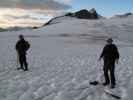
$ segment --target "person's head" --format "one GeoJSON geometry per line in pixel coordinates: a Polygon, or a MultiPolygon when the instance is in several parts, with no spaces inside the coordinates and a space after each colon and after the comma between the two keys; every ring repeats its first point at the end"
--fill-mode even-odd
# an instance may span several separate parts
{"type": "Polygon", "coordinates": [[[113,39],[111,38],[109,38],[105,41],[109,44],[112,44],[113,43],[113,39]]]}
{"type": "Polygon", "coordinates": [[[21,33],[19,36],[20,41],[21,40],[25,38],[24,37],[21,33]]]}

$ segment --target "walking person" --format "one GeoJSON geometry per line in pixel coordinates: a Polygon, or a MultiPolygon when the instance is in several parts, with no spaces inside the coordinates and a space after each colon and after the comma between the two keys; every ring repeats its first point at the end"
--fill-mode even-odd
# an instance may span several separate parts
{"type": "Polygon", "coordinates": [[[103,68],[105,80],[106,81],[102,84],[105,86],[110,84],[110,88],[115,88],[116,83],[115,76],[115,62],[118,63],[119,57],[119,53],[116,45],[114,44],[113,43],[113,39],[111,38],[110,37],[107,41],[107,43],[103,49],[103,50],[99,59],[100,61],[102,57],[103,58],[104,64],[103,68]]]}
{"type": "Polygon", "coordinates": [[[18,70],[21,69],[25,71],[28,71],[28,65],[26,57],[26,53],[30,47],[30,43],[29,45],[28,41],[25,40],[23,35],[19,35],[19,40],[17,42],[15,48],[16,46],[16,50],[18,54],[19,64],[20,62],[20,68],[19,66],[18,70]]]}

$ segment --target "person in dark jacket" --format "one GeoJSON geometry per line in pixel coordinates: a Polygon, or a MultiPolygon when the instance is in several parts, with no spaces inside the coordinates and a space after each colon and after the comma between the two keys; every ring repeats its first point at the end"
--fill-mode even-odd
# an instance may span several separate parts
{"type": "Polygon", "coordinates": [[[115,74],[115,62],[119,63],[118,62],[119,58],[119,53],[116,45],[114,44],[113,43],[112,37],[111,39],[110,37],[107,41],[107,43],[103,49],[103,50],[99,59],[99,61],[102,57],[103,58],[104,64],[103,70],[104,72],[105,82],[102,84],[105,86],[110,84],[111,82],[111,88],[115,88],[116,83],[114,72],[115,74]],[[109,74],[110,72],[110,76],[109,74]]]}
{"type": "Polygon", "coordinates": [[[19,64],[20,62],[20,68],[17,69],[23,69],[24,71],[28,71],[28,64],[26,58],[26,53],[29,48],[30,48],[30,43],[29,45],[28,41],[25,40],[23,35],[19,35],[19,39],[17,43],[16,44],[16,50],[18,54],[19,64]]]}

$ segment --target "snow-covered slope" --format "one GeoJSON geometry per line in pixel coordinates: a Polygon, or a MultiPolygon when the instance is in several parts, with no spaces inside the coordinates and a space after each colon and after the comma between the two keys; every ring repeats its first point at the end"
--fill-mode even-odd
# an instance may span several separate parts
{"type": "Polygon", "coordinates": [[[111,18],[122,18],[133,17],[133,13],[127,13],[120,15],[116,15],[111,18]]]}
{"type": "Polygon", "coordinates": [[[118,19],[112,19],[90,20],[81,20],[73,18],[59,18],[58,21],[59,23],[48,25],[39,29],[33,30],[26,30],[15,32],[4,32],[0,33],[0,95],[0,100],[116,100],[105,93],[102,86],[90,86],[89,82],[94,80],[98,80],[103,83],[103,74],[102,70],[103,62],[98,62],[97,60],[105,43],[105,40],[109,37],[114,37],[115,42],[119,49],[120,53],[120,60],[118,65],[116,65],[116,79],[117,79],[116,92],[119,93],[123,100],[132,100],[133,84],[133,57],[132,53],[133,49],[133,22],[132,18],[118,19]],[[16,70],[18,66],[16,52],[14,48],[17,38],[18,34],[24,34],[31,45],[31,47],[28,53],[29,71],[25,72],[16,70]]]}

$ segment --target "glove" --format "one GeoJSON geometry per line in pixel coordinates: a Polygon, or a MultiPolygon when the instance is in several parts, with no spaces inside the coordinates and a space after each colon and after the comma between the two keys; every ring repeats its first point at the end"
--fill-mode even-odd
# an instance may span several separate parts
{"type": "Polygon", "coordinates": [[[117,58],[116,61],[117,65],[119,62],[119,60],[117,58]]]}

